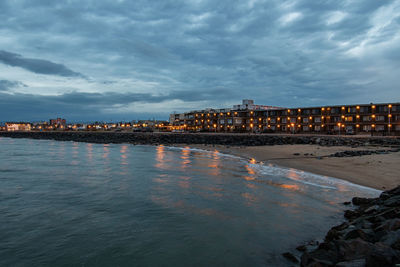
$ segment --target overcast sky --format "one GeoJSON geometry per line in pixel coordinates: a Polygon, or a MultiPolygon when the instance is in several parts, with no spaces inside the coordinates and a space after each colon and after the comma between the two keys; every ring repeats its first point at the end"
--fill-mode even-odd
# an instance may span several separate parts
{"type": "Polygon", "coordinates": [[[259,104],[289,107],[400,101],[400,1],[368,0],[340,1],[300,0],[296,1],[228,0],[172,0],[146,1],[101,0],[86,1],[80,0],[0,0],[0,121],[13,120],[45,120],[58,115],[72,121],[103,120],[125,120],[154,118],[167,119],[169,113],[212,107],[229,107],[245,98],[253,99],[259,104]]]}

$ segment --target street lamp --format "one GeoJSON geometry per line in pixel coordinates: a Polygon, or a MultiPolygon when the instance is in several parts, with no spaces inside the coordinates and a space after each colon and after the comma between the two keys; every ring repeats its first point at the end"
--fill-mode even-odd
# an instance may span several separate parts
{"type": "Polygon", "coordinates": [[[338,123],[339,131],[339,137],[340,135],[341,127],[341,123],[338,123]]]}
{"type": "Polygon", "coordinates": [[[390,113],[392,105],[389,104],[388,107],[388,114],[389,112],[388,119],[388,133],[390,136],[391,124],[391,113],[390,113]]]}

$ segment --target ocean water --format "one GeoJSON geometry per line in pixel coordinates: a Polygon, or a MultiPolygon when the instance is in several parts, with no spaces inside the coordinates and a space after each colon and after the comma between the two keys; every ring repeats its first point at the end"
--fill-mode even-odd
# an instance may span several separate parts
{"type": "Polygon", "coordinates": [[[379,195],[379,191],[359,186],[336,179],[266,164],[261,164],[214,151],[210,152],[195,149],[158,146],[135,146],[127,144],[97,144],[40,140],[0,138],[0,266],[291,266],[280,253],[293,250],[298,245],[309,240],[322,238],[330,227],[342,221],[345,207],[341,204],[356,195],[370,197],[379,195]]]}

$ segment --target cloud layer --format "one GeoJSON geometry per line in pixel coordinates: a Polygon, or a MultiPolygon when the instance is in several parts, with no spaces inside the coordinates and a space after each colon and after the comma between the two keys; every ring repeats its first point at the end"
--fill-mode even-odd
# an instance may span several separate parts
{"type": "Polygon", "coordinates": [[[29,71],[39,74],[54,75],[58,75],[64,77],[83,77],[83,75],[79,73],[73,71],[61,64],[54,63],[46,60],[39,59],[25,58],[20,55],[0,50],[0,62],[6,65],[16,67],[20,67],[29,71]]]}
{"type": "MultiPolygon", "coordinates": [[[[400,101],[398,70],[400,66],[400,1],[307,1],[303,0],[277,1],[252,0],[246,1],[204,1],[99,1],[11,1],[0,2],[0,80],[20,82],[28,86],[0,84],[0,93],[10,101],[7,109],[23,105],[22,100],[40,101],[41,109],[28,107],[14,111],[13,115],[27,119],[55,114],[76,119],[82,110],[82,119],[118,118],[156,115],[166,119],[169,112],[208,107],[225,107],[237,103],[243,98],[254,98],[257,103],[289,107],[337,104],[400,101]],[[51,103],[61,101],[58,106],[51,103]]],[[[0,108],[0,121],[11,115],[2,104],[0,108]]]]}

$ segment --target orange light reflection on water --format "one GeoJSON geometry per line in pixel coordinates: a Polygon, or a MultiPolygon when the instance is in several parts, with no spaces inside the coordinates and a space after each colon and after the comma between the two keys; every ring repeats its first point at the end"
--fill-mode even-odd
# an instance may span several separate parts
{"type": "Polygon", "coordinates": [[[104,144],[103,147],[103,153],[102,158],[104,159],[108,159],[109,155],[109,146],[108,144],[104,144]]]}
{"type": "Polygon", "coordinates": [[[88,160],[90,162],[92,162],[93,158],[93,144],[89,143],[87,143],[86,146],[87,154],[86,152],[88,160]]]}
{"type": "Polygon", "coordinates": [[[300,190],[300,187],[298,185],[290,184],[281,184],[277,186],[279,186],[279,187],[290,190],[296,191],[300,190]]]}
{"type": "Polygon", "coordinates": [[[72,165],[78,165],[79,163],[78,159],[79,157],[79,143],[75,142],[74,142],[72,146],[72,156],[73,160],[71,162],[72,165]]]}
{"type": "Polygon", "coordinates": [[[248,165],[245,165],[245,167],[248,173],[248,175],[245,175],[244,178],[246,181],[254,181],[255,179],[255,174],[256,174],[254,170],[248,165]]]}
{"type": "Polygon", "coordinates": [[[120,151],[121,155],[121,165],[128,165],[127,159],[128,157],[127,153],[128,147],[127,145],[121,145],[120,151]]]}
{"type": "Polygon", "coordinates": [[[159,169],[168,169],[168,166],[166,162],[167,162],[165,158],[166,153],[165,148],[163,145],[160,145],[156,147],[156,164],[154,166],[159,169]]]}
{"type": "Polygon", "coordinates": [[[181,150],[181,154],[180,158],[182,159],[181,168],[183,169],[187,168],[190,163],[191,163],[189,155],[190,155],[190,152],[189,147],[185,147],[181,150]]]}
{"type": "Polygon", "coordinates": [[[210,174],[214,176],[219,176],[220,174],[220,170],[221,158],[218,150],[214,150],[211,155],[211,159],[212,158],[210,163],[208,163],[207,167],[210,168],[211,168],[211,170],[210,174]]]}

